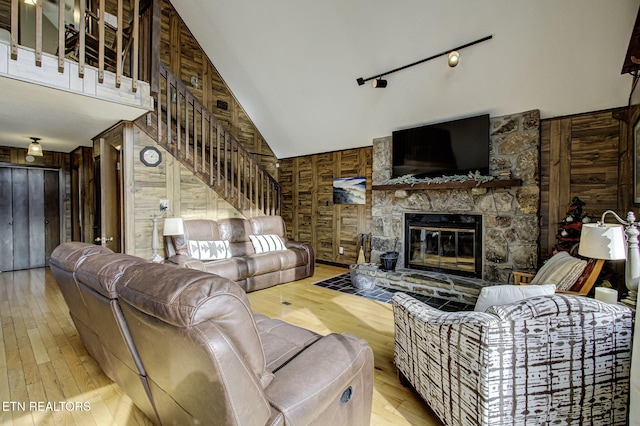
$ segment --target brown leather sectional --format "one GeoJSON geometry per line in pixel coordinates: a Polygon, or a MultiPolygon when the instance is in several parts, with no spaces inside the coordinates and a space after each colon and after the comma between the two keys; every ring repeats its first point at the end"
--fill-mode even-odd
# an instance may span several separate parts
{"type": "Polygon", "coordinates": [[[298,242],[288,239],[284,222],[280,216],[262,216],[249,219],[237,218],[222,219],[217,221],[206,219],[184,220],[185,234],[180,236],[168,236],[164,238],[165,250],[169,261],[186,268],[202,270],[230,279],[240,285],[245,291],[250,292],[312,276],[314,272],[315,258],[313,247],[307,243],[298,242]],[[229,241],[232,257],[227,259],[204,261],[189,256],[188,240],[201,241],[229,241]],[[287,249],[257,254],[250,239],[250,235],[279,235],[287,249]]]}
{"type": "Polygon", "coordinates": [[[64,243],[53,251],[50,264],[80,336],[88,350],[104,370],[156,424],[279,425],[368,425],[370,421],[373,383],[373,354],[366,341],[348,334],[319,335],[308,330],[252,312],[245,291],[237,284],[227,279],[201,271],[155,264],[133,256],[114,253],[102,247],[83,243],[64,243]]]}

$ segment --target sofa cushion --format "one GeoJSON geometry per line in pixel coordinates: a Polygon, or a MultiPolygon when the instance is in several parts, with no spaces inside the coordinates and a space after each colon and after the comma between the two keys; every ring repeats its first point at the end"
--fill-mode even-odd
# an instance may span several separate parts
{"type": "Polygon", "coordinates": [[[267,234],[265,235],[250,235],[249,237],[254,248],[256,254],[274,251],[287,250],[282,240],[278,235],[272,234],[267,234]]]}
{"type": "Polygon", "coordinates": [[[481,312],[485,312],[490,307],[496,305],[503,305],[516,302],[533,297],[554,294],[556,289],[555,284],[545,284],[541,285],[529,285],[525,286],[515,285],[502,285],[483,287],[475,305],[474,311],[481,312]]]}
{"type": "Polygon", "coordinates": [[[557,290],[569,290],[573,285],[581,276],[587,264],[587,261],[574,257],[566,252],[559,252],[548,260],[539,270],[530,283],[531,284],[556,284],[557,290]]]}
{"type": "Polygon", "coordinates": [[[204,261],[213,260],[226,259],[232,257],[229,241],[225,240],[206,241],[190,240],[189,239],[188,244],[189,253],[191,257],[204,261]]]}

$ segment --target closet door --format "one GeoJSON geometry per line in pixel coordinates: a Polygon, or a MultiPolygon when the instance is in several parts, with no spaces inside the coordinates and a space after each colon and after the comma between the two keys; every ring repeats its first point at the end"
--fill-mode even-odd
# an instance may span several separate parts
{"type": "Polygon", "coordinates": [[[0,247],[0,271],[7,271],[47,266],[51,252],[60,242],[59,175],[58,170],[14,167],[0,167],[0,196],[3,201],[0,207],[0,238],[2,243],[0,247]]]}
{"type": "Polygon", "coordinates": [[[0,200],[2,200],[0,203],[0,271],[8,271],[13,270],[13,222],[12,183],[12,169],[7,167],[0,167],[0,200]]]}

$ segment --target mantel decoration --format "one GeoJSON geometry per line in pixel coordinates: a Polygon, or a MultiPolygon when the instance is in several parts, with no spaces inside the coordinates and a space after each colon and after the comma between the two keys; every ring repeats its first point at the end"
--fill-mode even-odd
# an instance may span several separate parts
{"type": "Polygon", "coordinates": [[[476,181],[478,185],[495,180],[496,179],[502,178],[502,176],[495,176],[483,175],[478,171],[464,175],[453,175],[434,177],[430,177],[416,178],[415,175],[406,175],[399,177],[387,179],[380,184],[385,185],[404,185],[429,184],[435,184],[453,182],[459,182],[476,181]]]}

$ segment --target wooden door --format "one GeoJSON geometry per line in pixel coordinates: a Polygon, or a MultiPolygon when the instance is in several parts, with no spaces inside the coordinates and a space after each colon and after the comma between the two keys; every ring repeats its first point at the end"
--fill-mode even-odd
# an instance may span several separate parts
{"type": "Polygon", "coordinates": [[[0,197],[3,201],[0,206],[0,271],[7,271],[47,266],[52,251],[60,242],[60,220],[59,171],[50,169],[19,167],[0,167],[0,197]]]}
{"type": "Polygon", "coordinates": [[[120,152],[112,142],[114,142],[100,137],[99,142],[100,157],[99,162],[100,190],[100,216],[100,243],[105,246],[116,252],[122,252],[121,225],[122,221],[120,180],[120,152]]]}

